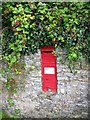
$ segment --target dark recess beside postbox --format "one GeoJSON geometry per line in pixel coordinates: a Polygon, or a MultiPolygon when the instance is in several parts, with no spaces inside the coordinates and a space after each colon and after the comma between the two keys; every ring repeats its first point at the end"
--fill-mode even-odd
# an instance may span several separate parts
{"type": "Polygon", "coordinates": [[[42,47],[41,50],[41,63],[42,77],[42,90],[46,92],[50,90],[50,91],[54,92],[57,92],[57,73],[56,60],[56,56],[52,53],[54,52],[52,51],[56,49],[52,46],[44,46],[46,47],[42,47]]]}

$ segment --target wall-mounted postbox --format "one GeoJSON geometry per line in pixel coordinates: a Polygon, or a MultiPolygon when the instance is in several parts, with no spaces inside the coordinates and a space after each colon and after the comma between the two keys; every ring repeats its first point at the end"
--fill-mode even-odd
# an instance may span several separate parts
{"type": "Polygon", "coordinates": [[[41,63],[42,77],[42,90],[46,92],[46,91],[50,91],[49,90],[53,92],[57,92],[57,74],[56,59],[56,55],[55,57],[53,53],[54,47],[53,46],[49,46],[47,47],[42,47],[41,50],[41,63]]]}

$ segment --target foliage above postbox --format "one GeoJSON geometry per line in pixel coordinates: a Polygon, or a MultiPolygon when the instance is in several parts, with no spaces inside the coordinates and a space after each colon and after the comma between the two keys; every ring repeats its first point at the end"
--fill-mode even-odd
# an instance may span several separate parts
{"type": "Polygon", "coordinates": [[[21,54],[30,54],[30,52],[34,53],[40,48],[43,46],[47,46],[51,45],[55,46],[55,48],[61,47],[62,48],[66,48],[68,53],[67,56],[69,60],[75,60],[80,59],[82,55],[87,56],[89,57],[90,49],[89,45],[90,41],[89,34],[90,30],[89,26],[90,26],[89,12],[90,8],[89,2],[83,3],[85,2],[79,2],[75,3],[69,2],[55,2],[57,3],[51,2],[46,2],[48,3],[42,2],[26,2],[28,3],[22,2],[8,2],[4,3],[3,1],[2,6],[2,15],[3,23],[2,21],[3,33],[2,41],[3,49],[3,55],[7,57],[5,58],[9,61],[13,63],[12,64],[19,58],[21,54]]]}

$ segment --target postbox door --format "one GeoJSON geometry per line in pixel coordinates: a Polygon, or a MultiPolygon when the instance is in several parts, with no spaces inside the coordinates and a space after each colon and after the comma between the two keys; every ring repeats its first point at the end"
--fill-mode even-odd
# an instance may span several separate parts
{"type": "Polygon", "coordinates": [[[45,49],[44,47],[44,51],[42,48],[41,51],[42,49],[41,53],[41,57],[42,71],[42,87],[43,91],[48,91],[48,89],[51,89],[51,91],[56,92],[57,92],[57,77],[56,62],[56,58],[53,53],[52,53],[54,49],[49,48],[51,49],[49,50],[45,50],[48,48],[45,49]]]}
{"type": "MultiPolygon", "coordinates": [[[[55,63],[50,63],[52,64],[48,63],[43,63],[42,68],[42,74],[43,72],[42,77],[42,87],[45,92],[45,88],[46,89],[51,89],[51,91],[57,92],[57,72],[56,68],[55,63]]],[[[46,90],[46,91],[47,91],[48,90],[46,90]]]]}

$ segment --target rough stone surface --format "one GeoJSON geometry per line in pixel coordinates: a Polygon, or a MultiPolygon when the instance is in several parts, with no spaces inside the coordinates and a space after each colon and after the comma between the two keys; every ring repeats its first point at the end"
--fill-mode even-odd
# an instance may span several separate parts
{"type": "MultiPolygon", "coordinates": [[[[77,74],[70,73],[70,71],[67,65],[65,63],[65,65],[60,62],[60,57],[57,58],[57,69],[58,75],[57,73],[58,83],[58,91],[57,93],[47,92],[43,92],[42,90],[41,73],[40,54],[40,50],[39,52],[33,55],[27,56],[24,57],[24,64],[26,64],[25,68],[21,77],[17,76],[16,78],[20,80],[18,84],[19,89],[18,93],[13,95],[12,97],[15,105],[9,111],[12,113],[13,109],[17,108],[21,109],[21,112],[20,117],[24,117],[29,118],[27,117],[36,118],[46,118],[44,117],[53,118],[63,117],[78,118],[87,118],[88,116],[88,102],[87,98],[88,90],[88,67],[86,63],[83,63],[82,67],[84,67],[81,70],[79,62],[76,69],[77,70],[77,74]],[[23,86],[23,82],[24,84],[24,89],[23,86]]],[[[4,89],[2,93],[3,108],[7,109],[8,102],[7,104],[6,100],[7,96],[8,96],[6,90],[4,89]]],[[[59,53],[60,51],[62,55],[62,53],[60,50],[59,53]]]]}

